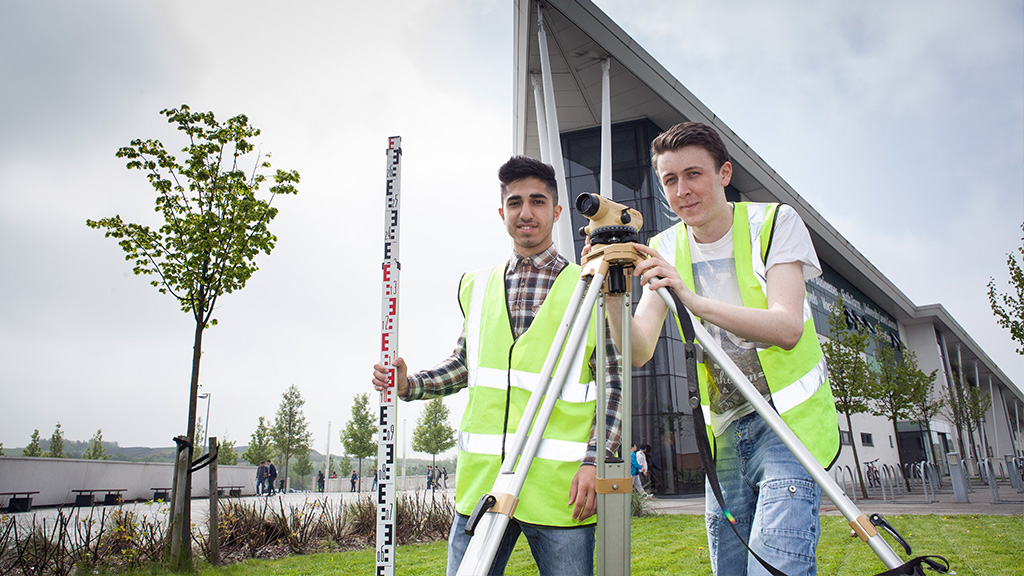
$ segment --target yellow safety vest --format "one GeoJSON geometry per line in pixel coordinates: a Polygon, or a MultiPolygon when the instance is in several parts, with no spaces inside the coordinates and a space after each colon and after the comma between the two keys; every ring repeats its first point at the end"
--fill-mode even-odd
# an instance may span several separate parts
{"type": "MultiPolygon", "coordinates": [[[[803,307],[804,333],[795,347],[788,351],[776,346],[757,346],[756,350],[771,393],[771,403],[782,418],[823,467],[827,469],[836,461],[840,448],[837,413],[827,376],[827,369],[805,293],[803,307]]],[[[736,275],[744,307],[766,309],[766,258],[778,204],[739,202],[734,204],[733,241],[736,275]]],[[[685,224],[681,222],[652,239],[650,245],[675,266],[685,284],[694,291],[694,280],[688,235],[685,224]]],[[[707,368],[702,364],[698,366],[701,405],[713,454],[715,445],[711,421],[707,368]]]]}
{"type": "MultiPolygon", "coordinates": [[[[503,448],[511,445],[531,393],[538,386],[540,373],[580,274],[579,266],[569,264],[560,272],[528,330],[517,339],[513,338],[507,307],[503,265],[494,269],[465,275],[461,281],[459,299],[465,317],[469,399],[458,433],[458,473],[456,477],[456,508],[459,513],[470,514],[482,495],[491,491],[500,469],[503,448]]],[[[566,505],[572,480],[585,456],[595,413],[596,388],[588,361],[595,349],[596,327],[592,321],[585,346],[569,358],[563,357],[560,361],[572,361],[572,368],[543,435],[542,441],[519,496],[514,518],[522,522],[551,526],[575,526],[595,522],[593,517],[581,523],[572,520],[572,507],[566,505]]]]}

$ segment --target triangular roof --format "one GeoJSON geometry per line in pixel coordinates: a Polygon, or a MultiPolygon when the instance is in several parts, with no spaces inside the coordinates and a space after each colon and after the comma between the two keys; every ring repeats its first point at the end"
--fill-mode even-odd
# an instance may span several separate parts
{"type": "MultiPolygon", "coordinates": [[[[795,208],[809,228],[819,258],[905,326],[930,322],[947,341],[963,343],[967,352],[1004,384],[1010,380],[941,305],[917,306],[857,250],[763,160],[747,144],[590,0],[544,0],[544,21],[548,39],[550,65],[561,133],[601,126],[601,58],[611,56],[610,76],[612,124],[646,117],[663,129],[682,121],[697,121],[717,127],[729,151],[734,168],[731,184],[746,200],[785,203],[795,208]]],[[[531,75],[540,73],[537,2],[532,0],[514,0],[514,153],[540,158],[531,75]]]]}

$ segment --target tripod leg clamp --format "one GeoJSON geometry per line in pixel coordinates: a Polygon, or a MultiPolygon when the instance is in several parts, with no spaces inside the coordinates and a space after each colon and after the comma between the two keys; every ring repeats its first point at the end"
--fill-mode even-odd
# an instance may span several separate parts
{"type": "Polygon", "coordinates": [[[856,520],[850,522],[850,526],[856,534],[862,541],[867,542],[869,538],[877,535],[878,533],[876,528],[864,514],[861,514],[856,520]]]}
{"type": "Polygon", "coordinates": [[[632,488],[632,478],[596,478],[596,493],[601,494],[627,494],[631,492],[632,488]]]}
{"type": "Polygon", "coordinates": [[[518,503],[518,498],[512,494],[502,493],[491,493],[490,495],[496,500],[490,511],[493,513],[504,514],[512,518],[518,503]]]}
{"type": "Polygon", "coordinates": [[[504,514],[512,518],[519,499],[512,494],[502,493],[489,493],[483,495],[475,508],[468,518],[465,529],[467,535],[473,536],[477,525],[485,513],[490,512],[498,514],[504,514]]]}

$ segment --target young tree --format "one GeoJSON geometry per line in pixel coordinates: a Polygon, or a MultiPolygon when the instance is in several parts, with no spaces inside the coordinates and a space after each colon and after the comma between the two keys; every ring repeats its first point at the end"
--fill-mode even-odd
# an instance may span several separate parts
{"type": "Polygon", "coordinates": [[[919,396],[915,402],[911,412],[911,417],[919,422],[919,429],[923,424],[924,430],[924,437],[930,461],[934,463],[938,461],[934,453],[933,446],[931,440],[931,421],[941,412],[943,405],[943,401],[941,398],[937,400],[932,400],[932,395],[936,373],[933,370],[931,378],[927,385],[927,392],[919,396]]]}
{"type": "Polygon", "coordinates": [[[257,466],[262,462],[271,458],[274,456],[274,449],[272,445],[271,431],[266,424],[265,418],[260,415],[256,430],[252,433],[249,444],[246,451],[242,454],[242,458],[251,464],[257,466]]]}
{"type": "Polygon", "coordinates": [[[206,450],[204,439],[205,438],[204,431],[204,424],[201,416],[197,416],[195,427],[191,441],[197,452],[202,453],[206,450]]]}
{"type": "Polygon", "coordinates": [[[83,459],[98,460],[105,460],[110,458],[105,449],[102,443],[102,431],[100,428],[91,439],[88,446],[83,454],[83,459]]]}
{"type": "Polygon", "coordinates": [[[339,476],[344,477],[349,475],[353,468],[352,467],[351,456],[345,455],[335,461],[332,461],[332,471],[337,473],[339,476]]]}
{"type": "Polygon", "coordinates": [[[49,448],[46,454],[47,457],[56,458],[65,458],[67,457],[64,451],[65,447],[64,434],[60,423],[58,422],[50,439],[49,448]]]}
{"type": "Polygon", "coordinates": [[[964,430],[969,426],[969,419],[967,389],[960,367],[956,365],[948,379],[948,386],[942,390],[942,398],[943,412],[956,429],[960,457],[967,459],[968,455],[964,441],[964,430]]]}
{"type": "Polygon", "coordinates": [[[372,416],[368,408],[369,396],[365,393],[356,395],[352,409],[352,416],[341,433],[341,439],[347,453],[359,459],[358,477],[362,478],[362,459],[377,453],[377,446],[374,441],[374,436],[377,430],[372,416]]]}
{"type": "Polygon", "coordinates": [[[853,454],[858,481],[864,498],[867,498],[867,492],[856,446],[856,442],[852,441],[854,433],[851,417],[853,414],[864,413],[869,410],[868,401],[870,393],[871,381],[865,354],[869,340],[869,335],[863,326],[847,320],[844,301],[841,295],[831,307],[828,322],[830,338],[822,343],[822,348],[828,369],[829,378],[837,410],[845,415],[848,431],[851,437],[851,447],[853,454]]]}
{"type": "Polygon", "coordinates": [[[448,423],[449,411],[445,405],[442,398],[438,397],[431,400],[427,403],[419,419],[413,433],[412,448],[418,452],[432,454],[432,469],[436,469],[436,456],[456,445],[455,431],[448,423]]]}
{"type": "Polygon", "coordinates": [[[35,429],[30,438],[30,443],[22,450],[22,456],[27,457],[43,457],[43,452],[41,446],[41,439],[39,430],[35,429]]]}
{"type": "MultiPolygon", "coordinates": [[[[105,236],[117,239],[136,275],[154,276],[151,284],[162,293],[173,295],[182,310],[192,315],[195,323],[186,438],[194,438],[197,399],[203,331],[217,322],[212,315],[219,297],[243,288],[257,268],[255,257],[261,253],[270,254],[278,240],[267,228],[279,211],[271,205],[277,194],[297,194],[298,172],[276,170],[267,201],[256,196],[267,177],[263,171],[270,169],[269,156],[256,155],[251,172],[246,168],[260,130],[250,126],[246,115],[238,115],[221,124],[211,112],[192,112],[187,105],[160,111],[186,137],[187,143],[181,150],[188,157],[182,163],[158,140],[136,140],[118,150],[117,157],[127,159],[126,168],[143,170],[156,193],[156,209],[164,218],[160,228],[123,221],[120,215],[85,222],[90,228],[105,229],[105,236]]],[[[173,512],[171,533],[178,530],[185,545],[171,552],[172,567],[179,570],[191,565],[191,503],[186,497],[184,509],[173,512]]],[[[174,488],[191,493],[191,474],[186,474],[186,486],[174,488]]],[[[188,457],[192,460],[194,446],[190,446],[188,457]]]]}
{"type": "MultiPolygon", "coordinates": [[[[297,387],[293,384],[284,392],[271,433],[278,457],[282,460],[283,478],[288,479],[290,458],[308,453],[311,440],[311,433],[308,429],[308,424],[302,410],[304,402],[297,387]]],[[[284,491],[287,491],[287,479],[284,491]]]]}
{"type": "Polygon", "coordinates": [[[4,443],[0,442],[0,456],[5,456],[5,454],[3,448],[3,444],[4,443]]]}
{"type": "MultiPolygon", "coordinates": [[[[974,431],[978,429],[979,437],[981,434],[982,422],[992,403],[991,396],[986,392],[982,392],[979,385],[968,387],[966,398],[966,404],[965,408],[967,413],[969,425],[971,428],[971,435],[972,443],[974,440],[974,431]]],[[[989,456],[986,448],[985,454],[982,458],[989,456]]]]}
{"type": "MultiPolygon", "coordinates": [[[[1022,235],[1022,246],[1016,249],[1022,261],[1017,260],[1012,252],[1007,254],[1007,262],[1010,278],[1010,292],[1003,294],[997,293],[994,278],[990,278],[988,295],[991,307],[999,325],[1004,328],[1010,330],[1011,338],[1021,346],[1016,350],[1018,354],[1024,355],[1024,235],[1022,235]],[[1015,291],[1016,295],[1011,295],[1015,291]]],[[[1024,222],[1021,227],[1024,233],[1024,222]]]]}
{"type": "MultiPolygon", "coordinates": [[[[898,350],[890,344],[888,337],[875,337],[877,366],[874,372],[875,382],[873,404],[871,412],[876,415],[886,417],[892,424],[900,466],[903,471],[906,464],[900,435],[898,429],[898,421],[911,418],[922,396],[927,396],[935,379],[936,371],[926,375],[919,369],[915,353],[908,349],[898,350]]],[[[910,489],[908,475],[904,474],[906,489],[910,489]]]]}
{"type": "Polygon", "coordinates": [[[218,463],[221,465],[236,465],[238,462],[238,455],[235,449],[236,441],[225,438],[220,444],[218,451],[218,463]]]}
{"type": "Polygon", "coordinates": [[[296,455],[294,466],[292,470],[295,478],[300,489],[304,490],[306,487],[305,479],[309,478],[313,471],[313,466],[309,456],[309,452],[308,450],[300,454],[296,455]]]}

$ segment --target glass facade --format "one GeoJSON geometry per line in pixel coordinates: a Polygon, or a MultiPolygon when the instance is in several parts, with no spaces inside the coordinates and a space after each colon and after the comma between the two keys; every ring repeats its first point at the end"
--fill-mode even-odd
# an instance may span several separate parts
{"type": "MultiPolygon", "coordinates": [[[[651,448],[648,460],[653,491],[664,494],[698,493],[703,491],[704,477],[694,438],[691,411],[689,407],[681,340],[673,323],[666,322],[652,361],[633,371],[632,406],[633,441],[640,445],[649,444],[651,448]]],[[[651,164],[649,153],[650,143],[661,131],[655,124],[646,119],[614,125],[612,131],[612,200],[642,212],[644,223],[639,235],[644,243],[659,232],[675,224],[679,220],[665,201],[651,164]]],[[[582,193],[599,193],[600,163],[600,128],[562,134],[562,146],[570,203],[582,193]]],[[[585,226],[588,221],[572,209],[573,230],[585,226]]],[[[641,287],[637,281],[633,287],[633,304],[639,300],[641,287]]],[[[582,237],[577,239],[576,254],[580,254],[584,241],[582,237]]]]}
{"type": "MultiPolygon", "coordinates": [[[[652,361],[633,371],[632,404],[632,439],[639,445],[649,444],[651,448],[648,459],[654,491],[661,494],[703,493],[704,475],[694,438],[692,414],[689,406],[681,339],[673,322],[666,322],[652,361]]],[[[680,221],[665,200],[650,161],[650,143],[662,130],[646,119],[617,124],[612,127],[612,199],[642,213],[645,222],[640,232],[641,242],[646,243],[650,238],[680,221]]],[[[848,327],[864,321],[873,331],[882,330],[898,340],[896,322],[829,267],[823,264],[823,276],[806,284],[817,331],[827,330],[827,311],[840,293],[846,302],[848,327]]],[[[576,197],[584,193],[599,193],[601,144],[599,128],[561,134],[562,151],[569,195],[568,204],[574,206],[576,197]]],[[[579,229],[588,223],[574,208],[571,212],[573,230],[579,229]]],[[[740,194],[730,186],[725,190],[729,201],[740,201],[740,194]]],[[[639,300],[642,287],[635,281],[633,288],[633,305],[639,300]]],[[[576,242],[576,255],[582,250],[584,240],[581,236],[576,242]]]]}

